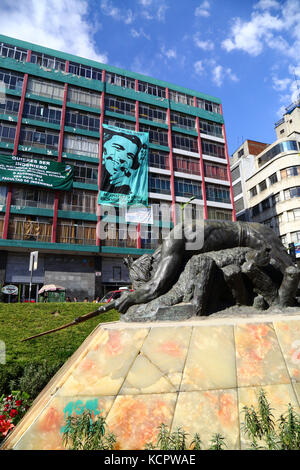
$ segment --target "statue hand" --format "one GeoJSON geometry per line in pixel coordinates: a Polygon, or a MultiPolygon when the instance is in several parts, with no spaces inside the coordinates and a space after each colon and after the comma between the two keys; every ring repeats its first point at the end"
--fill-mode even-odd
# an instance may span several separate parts
{"type": "Polygon", "coordinates": [[[131,297],[131,293],[123,293],[120,298],[113,302],[115,302],[114,308],[120,312],[121,314],[126,313],[126,312],[131,305],[133,305],[133,303],[131,297]]]}

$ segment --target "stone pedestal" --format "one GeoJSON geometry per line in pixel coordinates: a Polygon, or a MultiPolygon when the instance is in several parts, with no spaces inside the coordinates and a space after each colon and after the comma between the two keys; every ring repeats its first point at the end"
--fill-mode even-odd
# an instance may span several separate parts
{"type": "MultiPolygon", "coordinates": [[[[85,408],[103,414],[110,429],[116,436],[118,449],[143,449],[147,442],[156,440],[159,425],[163,423],[175,430],[180,425],[189,434],[188,441],[192,440],[195,433],[199,433],[206,449],[213,434],[222,433],[228,449],[244,449],[250,447],[242,431],[244,405],[256,406],[259,389],[264,388],[275,418],[285,411],[290,402],[299,413],[300,389],[300,311],[299,314],[255,315],[233,318],[193,318],[180,322],[132,323],[117,322],[108,324],[100,324],[51,381],[37,399],[25,417],[3,445],[4,449],[63,449],[61,430],[67,414],[79,415],[85,408]]],[[[178,316],[183,313],[179,307],[178,316]]]]}

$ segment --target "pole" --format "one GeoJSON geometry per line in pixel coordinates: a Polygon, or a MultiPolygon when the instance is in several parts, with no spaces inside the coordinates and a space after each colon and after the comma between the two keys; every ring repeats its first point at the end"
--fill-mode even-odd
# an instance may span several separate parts
{"type": "Polygon", "coordinates": [[[29,290],[29,304],[31,301],[31,297],[32,281],[32,276],[33,268],[33,264],[32,262],[31,269],[30,281],[29,290]]]}

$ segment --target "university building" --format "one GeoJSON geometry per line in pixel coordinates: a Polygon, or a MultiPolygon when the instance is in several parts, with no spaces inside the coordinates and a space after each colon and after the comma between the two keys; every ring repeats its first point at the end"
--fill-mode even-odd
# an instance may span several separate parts
{"type": "Polygon", "coordinates": [[[222,107],[219,99],[169,83],[97,62],[0,35],[0,157],[16,156],[38,162],[49,161],[63,162],[73,167],[74,174],[72,188],[66,191],[41,188],[30,184],[0,182],[0,282],[19,286],[19,301],[27,299],[30,276],[28,268],[30,251],[39,251],[38,269],[33,272],[32,299],[37,300],[37,291],[44,284],[57,284],[67,288],[67,295],[91,298],[129,283],[128,273],[122,259],[129,255],[136,257],[153,251],[161,240],[164,228],[171,228],[176,222],[179,213],[170,209],[171,219],[165,219],[157,208],[159,203],[171,208],[194,197],[191,206],[195,217],[200,207],[205,218],[235,220],[234,204],[222,107]],[[97,211],[97,199],[102,158],[103,124],[149,133],[149,149],[148,199],[158,215],[152,225],[135,228],[137,234],[136,239],[122,237],[124,221],[118,213],[113,236],[110,236],[109,218],[97,211]],[[100,238],[96,229],[97,223],[107,225],[107,239],[100,238]]]}
{"type": "Polygon", "coordinates": [[[231,172],[237,219],[262,223],[271,227],[280,237],[287,250],[292,242],[296,246],[296,257],[300,259],[300,207],[299,203],[300,191],[300,164],[299,160],[300,150],[300,101],[299,99],[286,108],[283,116],[275,125],[277,140],[270,145],[259,142],[255,142],[255,148],[248,145],[249,141],[245,141],[241,147],[234,153],[231,165],[231,172]]]}

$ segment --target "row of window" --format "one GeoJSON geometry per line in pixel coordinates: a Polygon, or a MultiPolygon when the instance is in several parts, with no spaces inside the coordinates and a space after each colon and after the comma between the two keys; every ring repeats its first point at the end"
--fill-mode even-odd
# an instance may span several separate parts
{"type": "Polygon", "coordinates": [[[277,144],[269,150],[265,152],[262,156],[258,158],[258,165],[259,167],[263,165],[269,161],[274,158],[279,154],[283,152],[294,151],[298,151],[298,145],[297,141],[286,141],[277,144]]]}
{"type": "MultiPolygon", "coordinates": [[[[169,99],[177,103],[181,103],[191,106],[196,106],[207,111],[219,114],[221,112],[220,105],[209,100],[199,98],[195,98],[191,95],[173,90],[169,90],[169,99]]],[[[50,55],[33,51],[32,50],[30,62],[46,68],[63,71],[66,71],[66,61],[50,55]]],[[[102,70],[95,67],[85,65],[75,62],[70,62],[68,72],[83,78],[102,81],[102,70]]],[[[116,85],[125,88],[136,89],[136,80],[113,72],[105,72],[105,81],[110,84],[116,85]]],[[[3,43],[0,43],[0,55],[3,57],[9,57],[26,62],[27,58],[27,51],[21,48],[3,43]]],[[[139,80],[138,79],[137,86],[138,91],[143,92],[162,99],[166,98],[166,88],[139,80]]]]}
{"type": "MultiPolygon", "coordinates": [[[[287,178],[300,175],[300,166],[294,166],[284,169],[280,170],[280,173],[281,179],[287,178]]],[[[277,173],[274,173],[268,178],[270,186],[278,182],[278,178],[277,173]]],[[[261,182],[258,184],[260,192],[263,191],[267,188],[267,181],[265,180],[261,182]]],[[[254,186],[254,187],[250,189],[250,197],[253,197],[257,195],[257,186],[254,186]]]]}

